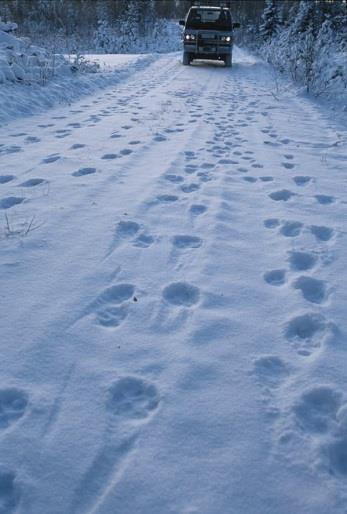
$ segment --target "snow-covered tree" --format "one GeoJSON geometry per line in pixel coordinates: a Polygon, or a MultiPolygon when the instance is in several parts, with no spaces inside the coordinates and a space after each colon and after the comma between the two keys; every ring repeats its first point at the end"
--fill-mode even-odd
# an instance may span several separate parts
{"type": "Polygon", "coordinates": [[[274,0],[266,0],[264,11],[262,15],[260,28],[259,29],[261,37],[265,40],[269,40],[275,35],[278,25],[278,16],[277,7],[274,0]]]}
{"type": "Polygon", "coordinates": [[[98,25],[97,29],[94,34],[94,48],[99,52],[104,53],[108,53],[117,52],[114,44],[114,32],[106,20],[102,19],[98,21],[98,25]]]}
{"type": "Polygon", "coordinates": [[[293,24],[293,33],[302,34],[310,30],[313,30],[314,26],[315,12],[315,6],[314,2],[303,0],[301,0],[299,6],[298,11],[293,24]]]}

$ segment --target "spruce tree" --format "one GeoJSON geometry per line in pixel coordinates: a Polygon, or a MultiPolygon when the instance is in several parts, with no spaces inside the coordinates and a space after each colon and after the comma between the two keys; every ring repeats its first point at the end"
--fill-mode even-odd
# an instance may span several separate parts
{"type": "Polygon", "coordinates": [[[277,29],[278,23],[278,17],[277,8],[274,0],[266,0],[265,8],[264,9],[261,20],[262,20],[261,24],[259,29],[261,37],[265,40],[270,40],[275,34],[277,29]]]}

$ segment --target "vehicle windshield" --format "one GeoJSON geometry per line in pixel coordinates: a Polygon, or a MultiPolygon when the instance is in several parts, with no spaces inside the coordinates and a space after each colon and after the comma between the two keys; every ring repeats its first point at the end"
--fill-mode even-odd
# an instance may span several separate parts
{"type": "Polygon", "coordinates": [[[187,20],[186,25],[187,29],[215,30],[219,30],[230,31],[232,28],[231,20],[231,16],[229,11],[225,9],[194,9],[194,8],[190,10],[187,20]]]}

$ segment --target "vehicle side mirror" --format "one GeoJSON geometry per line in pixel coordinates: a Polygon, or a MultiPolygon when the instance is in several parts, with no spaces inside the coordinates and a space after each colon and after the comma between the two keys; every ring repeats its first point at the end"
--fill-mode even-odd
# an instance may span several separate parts
{"type": "Polygon", "coordinates": [[[179,20],[179,25],[184,26],[185,26],[185,21],[183,20],[179,20]]]}
{"type": "Polygon", "coordinates": [[[240,28],[240,23],[237,22],[232,24],[233,25],[233,29],[238,28],[240,28]]]}

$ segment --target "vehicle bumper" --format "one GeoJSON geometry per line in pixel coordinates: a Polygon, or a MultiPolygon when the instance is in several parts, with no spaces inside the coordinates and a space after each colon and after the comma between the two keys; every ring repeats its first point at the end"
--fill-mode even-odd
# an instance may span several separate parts
{"type": "Polygon", "coordinates": [[[184,46],[184,51],[194,55],[201,56],[205,56],[201,58],[206,58],[210,57],[212,58],[224,55],[231,54],[232,52],[232,45],[228,44],[229,45],[223,45],[219,44],[210,46],[208,45],[202,46],[197,44],[191,43],[184,43],[183,48],[184,46]]]}

